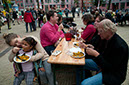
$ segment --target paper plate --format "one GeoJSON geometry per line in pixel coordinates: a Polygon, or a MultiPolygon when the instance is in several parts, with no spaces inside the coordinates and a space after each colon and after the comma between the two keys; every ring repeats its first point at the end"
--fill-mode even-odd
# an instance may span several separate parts
{"type": "Polygon", "coordinates": [[[74,56],[73,53],[72,53],[71,57],[76,58],[81,58],[85,57],[85,53],[84,52],[80,52],[83,53],[83,56],[74,56]]]}

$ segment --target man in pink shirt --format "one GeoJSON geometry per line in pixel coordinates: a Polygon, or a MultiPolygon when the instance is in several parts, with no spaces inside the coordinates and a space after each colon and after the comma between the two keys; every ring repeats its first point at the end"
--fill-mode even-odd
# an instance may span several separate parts
{"type": "Polygon", "coordinates": [[[51,55],[51,51],[55,49],[55,44],[58,44],[60,40],[64,37],[64,34],[62,30],[63,28],[62,27],[58,27],[58,25],[56,23],[58,22],[58,18],[57,13],[51,10],[51,12],[50,10],[47,14],[47,20],[48,20],[42,27],[40,31],[40,38],[41,44],[49,55],[51,55]]]}

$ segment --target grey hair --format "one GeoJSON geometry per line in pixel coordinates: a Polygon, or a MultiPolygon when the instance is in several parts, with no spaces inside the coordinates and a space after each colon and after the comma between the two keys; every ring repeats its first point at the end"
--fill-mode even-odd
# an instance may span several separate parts
{"type": "Polygon", "coordinates": [[[116,33],[117,29],[116,25],[110,20],[109,19],[105,19],[100,22],[103,26],[104,28],[103,27],[104,31],[110,30],[114,33],[116,33]]]}

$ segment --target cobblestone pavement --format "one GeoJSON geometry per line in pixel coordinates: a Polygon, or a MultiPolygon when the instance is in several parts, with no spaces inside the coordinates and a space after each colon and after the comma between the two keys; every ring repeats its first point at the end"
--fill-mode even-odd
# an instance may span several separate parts
{"type": "MultiPolygon", "coordinates": [[[[0,85],[11,85],[13,84],[14,76],[13,77],[14,73],[12,63],[9,62],[8,59],[9,52],[8,51],[5,55],[0,57],[0,62],[1,60],[0,65],[0,85]]],[[[25,25],[24,23],[20,23],[20,25],[16,24],[14,27],[12,24],[12,29],[10,30],[8,30],[6,25],[2,27],[2,33],[0,35],[0,53],[4,51],[4,50],[8,48],[8,46],[7,46],[2,38],[2,34],[5,33],[16,33],[22,36],[29,35],[33,35],[39,38],[40,28],[37,28],[37,31],[31,32],[26,33],[25,30],[25,25]]],[[[129,26],[124,26],[122,27],[118,26],[118,30],[117,32],[127,43],[129,46],[129,35],[128,37],[129,31],[129,26]]],[[[77,27],[78,29],[82,27],[85,27],[82,22],[81,17],[79,18],[75,18],[75,22],[79,25],[77,27]]],[[[129,85],[129,67],[128,68],[127,77],[125,81],[122,85],[129,85]]],[[[23,81],[21,85],[25,85],[25,81],[24,83],[23,81]]],[[[63,85],[65,84],[60,84],[63,85]]],[[[65,30],[67,30],[66,28],[65,30]]],[[[129,66],[129,62],[128,65],[129,66]]]]}

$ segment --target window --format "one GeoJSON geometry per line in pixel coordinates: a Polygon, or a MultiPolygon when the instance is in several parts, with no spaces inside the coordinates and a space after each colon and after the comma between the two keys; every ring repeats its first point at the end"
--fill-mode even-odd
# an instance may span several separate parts
{"type": "Polygon", "coordinates": [[[19,3],[17,3],[17,4],[19,8],[19,3]]]}
{"type": "Polygon", "coordinates": [[[129,2],[127,2],[127,6],[129,6],[129,2]]]}
{"type": "Polygon", "coordinates": [[[45,0],[46,3],[51,3],[51,0],[45,0]]]}
{"type": "Polygon", "coordinates": [[[26,3],[28,3],[28,0],[26,0],[26,3]]]}
{"type": "Polygon", "coordinates": [[[21,7],[23,7],[23,3],[21,3],[21,7]]]}
{"type": "Polygon", "coordinates": [[[32,0],[29,1],[32,3],[32,0]]]}
{"type": "Polygon", "coordinates": [[[106,4],[102,4],[102,7],[105,7],[106,4]]]}

